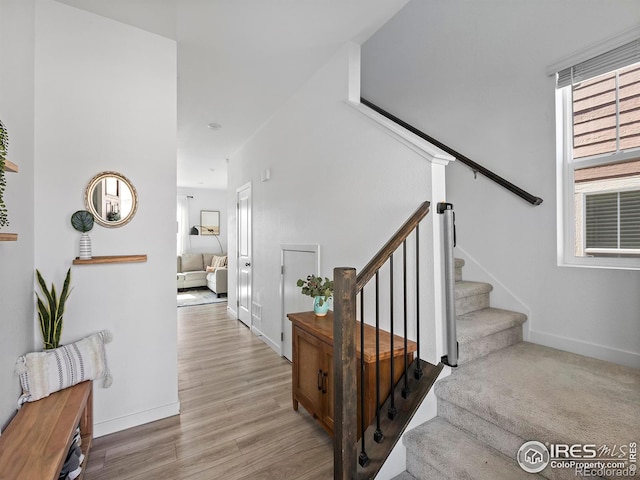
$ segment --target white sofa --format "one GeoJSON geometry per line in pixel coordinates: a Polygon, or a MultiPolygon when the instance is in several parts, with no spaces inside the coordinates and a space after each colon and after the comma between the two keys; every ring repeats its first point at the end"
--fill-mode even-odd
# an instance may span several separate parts
{"type": "Polygon", "coordinates": [[[184,254],[177,257],[177,288],[182,289],[206,286],[219,296],[227,293],[227,280],[226,253],[215,254],[207,253],[194,253],[190,254],[184,254]],[[211,267],[213,262],[221,263],[221,257],[224,257],[224,266],[211,267]],[[212,271],[207,271],[207,267],[212,271]]]}

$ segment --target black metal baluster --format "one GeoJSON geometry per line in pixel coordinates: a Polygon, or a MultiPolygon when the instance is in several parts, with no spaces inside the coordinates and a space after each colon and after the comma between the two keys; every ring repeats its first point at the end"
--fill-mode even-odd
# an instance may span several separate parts
{"type": "Polygon", "coordinates": [[[393,260],[393,255],[392,253],[389,259],[390,271],[390,343],[391,354],[390,367],[390,394],[391,398],[390,403],[390,407],[388,411],[388,419],[394,420],[397,414],[397,410],[395,406],[394,386],[395,387],[394,377],[395,379],[394,370],[395,357],[394,352],[394,303],[393,260]]]}
{"type": "Polygon", "coordinates": [[[421,367],[420,354],[420,290],[419,273],[420,269],[419,262],[419,224],[415,228],[416,246],[416,316],[416,340],[417,344],[416,361],[416,368],[414,371],[414,377],[419,380],[423,376],[423,371],[421,367]]]}
{"type": "Polygon", "coordinates": [[[380,328],[379,321],[380,317],[379,312],[379,271],[376,271],[375,278],[375,292],[376,296],[375,307],[376,337],[376,430],[374,434],[374,439],[378,444],[383,440],[383,434],[380,425],[380,349],[380,328]]]}
{"type": "Polygon", "coordinates": [[[365,415],[365,386],[364,363],[364,289],[362,289],[360,293],[360,310],[361,314],[360,323],[360,383],[360,398],[361,420],[361,452],[359,455],[359,463],[362,467],[366,467],[370,461],[365,449],[365,421],[364,423],[365,415]]]}
{"type": "Polygon", "coordinates": [[[408,385],[408,366],[407,362],[408,356],[407,327],[407,256],[406,238],[403,242],[403,297],[404,319],[404,385],[401,393],[403,398],[407,398],[410,393],[410,389],[408,385]]]}

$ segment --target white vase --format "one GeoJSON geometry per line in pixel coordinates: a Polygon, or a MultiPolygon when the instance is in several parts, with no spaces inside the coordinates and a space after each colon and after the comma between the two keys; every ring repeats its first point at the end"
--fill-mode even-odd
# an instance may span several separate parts
{"type": "Polygon", "coordinates": [[[83,233],[80,238],[79,259],[91,259],[92,257],[91,241],[89,236],[87,233],[83,233]]]}

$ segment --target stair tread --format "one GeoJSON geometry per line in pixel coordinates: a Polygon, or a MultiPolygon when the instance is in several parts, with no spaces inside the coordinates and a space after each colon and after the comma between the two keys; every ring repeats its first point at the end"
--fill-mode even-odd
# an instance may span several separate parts
{"type": "Polygon", "coordinates": [[[391,480],[417,480],[415,477],[408,472],[407,471],[403,471],[405,472],[402,472],[398,475],[392,478],[394,479],[391,480]]]}
{"type": "Polygon", "coordinates": [[[457,331],[459,344],[463,344],[487,336],[512,327],[522,325],[527,319],[526,314],[495,308],[487,308],[457,316],[457,331]]]}
{"type": "Polygon", "coordinates": [[[489,422],[522,438],[559,443],[594,443],[598,445],[620,445],[637,437],[640,427],[640,370],[526,342],[522,342],[494,352],[459,368],[450,376],[436,383],[435,390],[437,397],[456,405],[489,422]]]}
{"type": "MultiPolygon", "coordinates": [[[[530,474],[521,469],[515,460],[511,459],[451,424],[441,417],[435,417],[406,434],[403,441],[408,450],[417,458],[418,463],[425,462],[443,474],[442,478],[489,480],[525,480],[541,476],[530,474]]],[[[415,476],[420,474],[414,471],[415,476]]]]}
{"type": "Polygon", "coordinates": [[[489,283],[468,281],[463,280],[455,283],[455,298],[458,299],[476,295],[485,294],[490,292],[493,290],[493,286],[489,283]]]}

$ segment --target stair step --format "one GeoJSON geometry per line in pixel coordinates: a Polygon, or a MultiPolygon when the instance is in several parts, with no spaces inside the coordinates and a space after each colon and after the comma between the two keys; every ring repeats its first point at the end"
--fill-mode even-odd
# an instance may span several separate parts
{"type": "Polygon", "coordinates": [[[498,350],[522,341],[522,325],[527,319],[526,315],[516,312],[493,308],[487,308],[457,316],[457,331],[459,346],[459,366],[498,350]]]}
{"type": "Polygon", "coordinates": [[[483,309],[489,307],[489,293],[493,290],[493,286],[487,283],[480,282],[460,281],[455,284],[456,314],[461,315],[474,311],[483,309]]]}
{"type": "Polygon", "coordinates": [[[405,471],[394,477],[393,478],[392,480],[417,480],[416,478],[409,473],[405,471]]]}
{"type": "Polygon", "coordinates": [[[440,479],[463,480],[530,480],[541,476],[530,474],[521,469],[515,460],[511,459],[494,449],[484,444],[440,417],[436,417],[405,434],[403,442],[407,449],[407,470],[418,480],[440,479]]]}
{"type": "MultiPolygon", "coordinates": [[[[640,370],[529,343],[523,342],[494,352],[455,370],[452,375],[436,383],[435,392],[438,399],[438,415],[513,459],[518,449],[525,441],[536,440],[541,442],[574,444],[621,445],[636,440],[640,427],[640,370]]],[[[575,478],[575,471],[545,468],[541,474],[548,478],[575,478]]]]}
{"type": "Polygon", "coordinates": [[[455,274],[455,281],[457,282],[462,281],[462,269],[465,265],[465,261],[464,260],[459,258],[455,258],[454,260],[455,274]]]}

